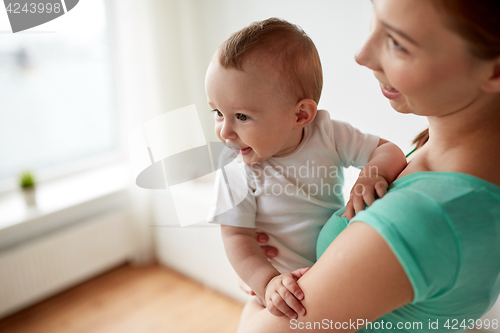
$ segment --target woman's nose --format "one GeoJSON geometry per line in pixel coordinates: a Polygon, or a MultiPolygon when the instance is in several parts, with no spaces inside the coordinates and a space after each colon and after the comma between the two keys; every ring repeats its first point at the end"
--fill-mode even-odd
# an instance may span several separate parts
{"type": "Polygon", "coordinates": [[[376,31],[372,29],[370,36],[363,46],[361,48],[355,55],[355,60],[358,64],[366,67],[374,71],[381,71],[379,59],[379,51],[381,50],[379,44],[378,46],[376,31]]]}
{"type": "Polygon", "coordinates": [[[355,55],[355,60],[359,65],[368,67],[369,68],[373,70],[376,70],[376,62],[374,58],[375,56],[372,47],[369,43],[369,39],[355,55]]]}

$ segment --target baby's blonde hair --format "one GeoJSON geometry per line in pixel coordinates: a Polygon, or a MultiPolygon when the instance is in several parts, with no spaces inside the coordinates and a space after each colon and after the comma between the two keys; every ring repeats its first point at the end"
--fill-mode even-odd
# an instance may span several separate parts
{"type": "Polygon", "coordinates": [[[312,99],[318,104],[320,99],[323,81],[321,64],[318,52],[314,44],[307,34],[299,27],[286,21],[276,18],[270,18],[263,21],[255,22],[235,33],[220,46],[217,54],[219,62],[223,68],[242,69],[244,62],[251,55],[261,55],[268,59],[275,65],[284,81],[285,87],[291,91],[298,99],[312,99]]]}

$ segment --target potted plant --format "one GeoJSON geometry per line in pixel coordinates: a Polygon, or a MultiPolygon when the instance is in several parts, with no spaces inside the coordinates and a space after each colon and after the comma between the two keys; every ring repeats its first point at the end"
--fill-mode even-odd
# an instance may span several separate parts
{"type": "Polygon", "coordinates": [[[35,182],[36,184],[33,174],[29,171],[24,171],[20,176],[19,180],[19,184],[22,190],[23,195],[27,206],[35,206],[36,204],[36,199],[35,182]]]}

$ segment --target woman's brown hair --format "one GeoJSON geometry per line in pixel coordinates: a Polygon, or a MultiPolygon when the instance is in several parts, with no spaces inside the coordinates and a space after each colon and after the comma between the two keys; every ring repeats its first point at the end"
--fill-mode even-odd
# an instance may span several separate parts
{"type": "MultiPolygon", "coordinates": [[[[500,56],[500,0],[432,0],[447,17],[450,28],[462,36],[469,43],[470,53],[480,59],[488,60],[496,58],[500,56]]],[[[428,128],[417,136],[413,142],[417,149],[424,145],[428,141],[429,136],[428,128]]]]}

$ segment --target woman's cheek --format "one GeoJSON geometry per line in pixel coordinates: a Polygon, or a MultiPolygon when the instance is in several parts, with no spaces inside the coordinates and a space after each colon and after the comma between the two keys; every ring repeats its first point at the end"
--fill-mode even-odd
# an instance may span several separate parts
{"type": "Polygon", "coordinates": [[[418,78],[414,74],[409,68],[400,66],[394,66],[391,71],[387,72],[387,76],[390,84],[392,84],[394,88],[403,93],[412,91],[417,83],[418,78]]]}

